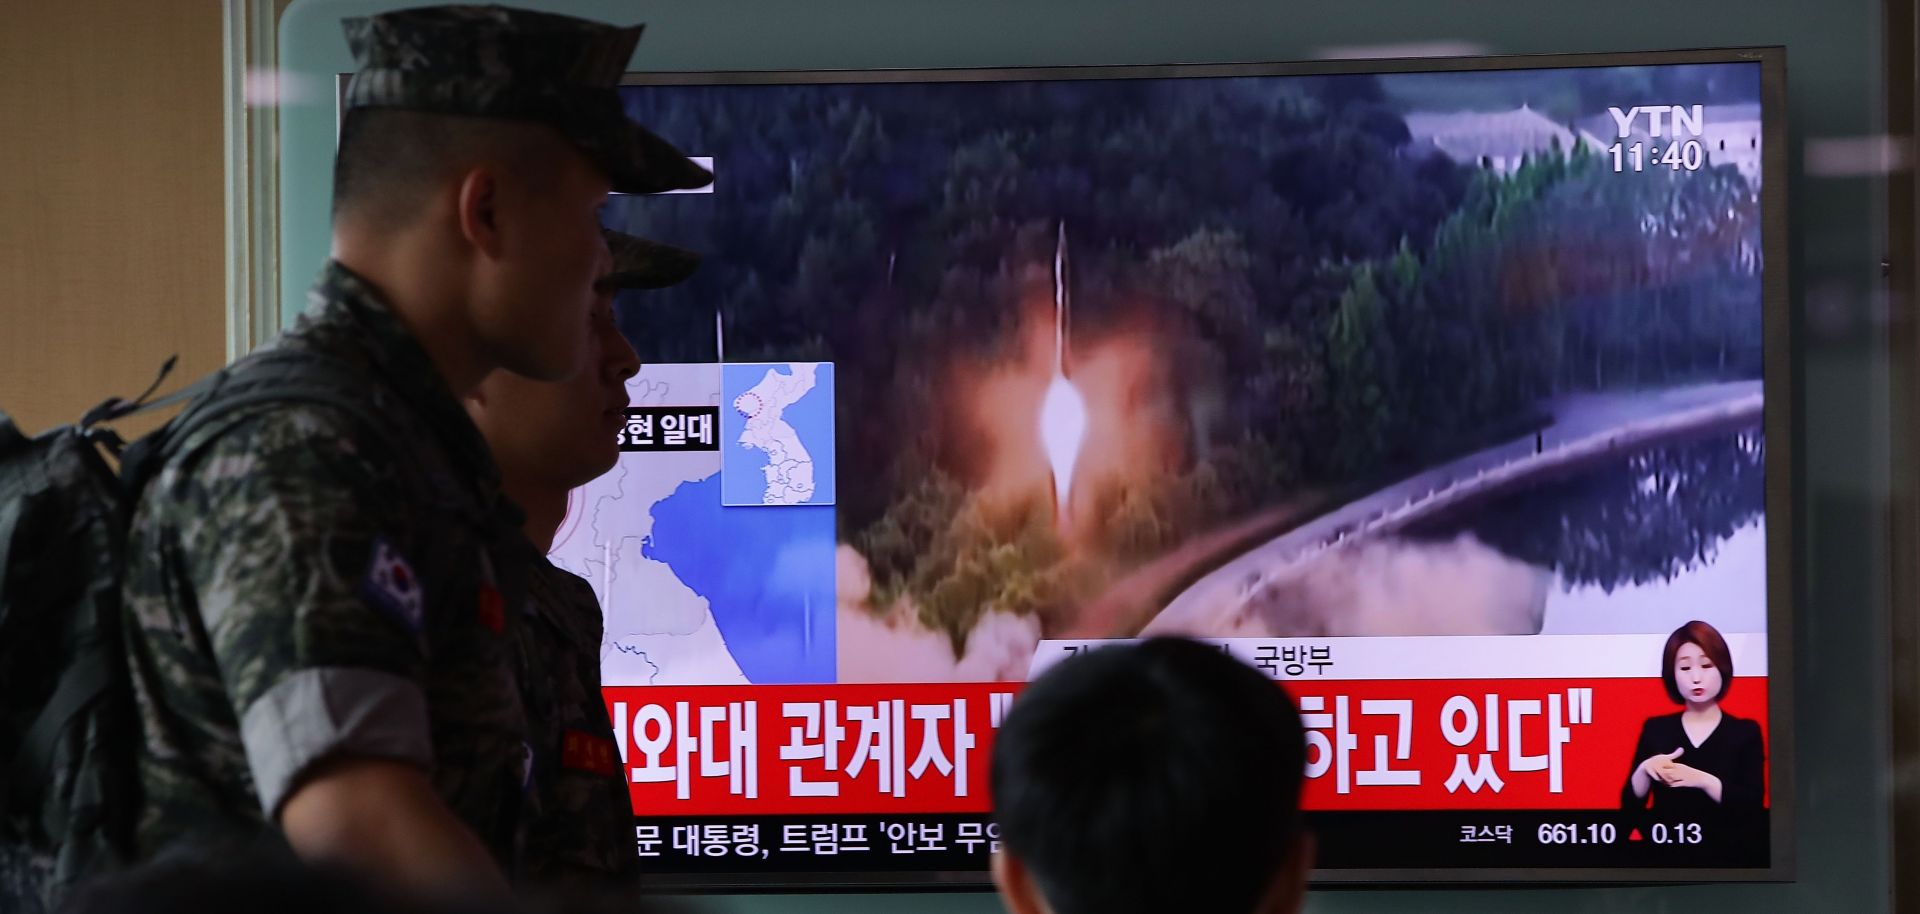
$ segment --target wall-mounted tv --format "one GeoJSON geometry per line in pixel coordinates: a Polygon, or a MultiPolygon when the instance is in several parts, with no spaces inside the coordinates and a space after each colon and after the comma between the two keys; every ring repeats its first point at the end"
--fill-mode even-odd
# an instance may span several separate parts
{"type": "Polygon", "coordinates": [[[982,884],[996,838],[985,777],[996,725],[1030,675],[1072,652],[1161,633],[1207,638],[1271,676],[1302,708],[1310,739],[1305,801],[1323,882],[1764,880],[1790,878],[1790,522],[1783,52],[1747,49],[1570,56],[1060,69],[635,74],[620,91],[628,112],[714,166],[708,191],[618,201],[615,227],[705,252],[704,267],[684,286],[623,298],[620,322],[643,356],[618,469],[578,491],[551,558],[591,582],[605,609],[604,676],[632,790],[638,850],[656,885],[720,888],[982,884]]]}

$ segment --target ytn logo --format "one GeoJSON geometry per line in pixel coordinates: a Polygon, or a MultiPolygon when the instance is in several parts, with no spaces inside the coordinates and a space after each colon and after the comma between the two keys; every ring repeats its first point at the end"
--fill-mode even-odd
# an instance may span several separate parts
{"type": "Polygon", "coordinates": [[[1663,128],[1672,135],[1679,136],[1683,130],[1689,135],[1697,137],[1703,134],[1703,106],[1660,105],[1631,107],[1624,111],[1618,107],[1611,107],[1607,110],[1618,128],[1618,138],[1632,137],[1634,124],[1641,115],[1645,115],[1650,126],[1649,137],[1663,137],[1663,128]]]}

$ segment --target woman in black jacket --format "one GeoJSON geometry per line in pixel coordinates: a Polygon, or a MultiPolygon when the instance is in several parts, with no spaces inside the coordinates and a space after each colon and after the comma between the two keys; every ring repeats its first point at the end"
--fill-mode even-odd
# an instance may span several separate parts
{"type": "Polygon", "coordinates": [[[1723,712],[1719,704],[1732,684],[1734,669],[1730,650],[1721,634],[1706,622],[1692,621],[1671,633],[1663,655],[1662,675],[1668,695],[1684,709],[1677,713],[1649,718],[1644,724],[1633,755],[1633,767],[1621,794],[1623,809],[1650,810],[1656,818],[1688,821],[1720,817],[1722,813],[1756,811],[1763,806],[1765,789],[1765,751],[1759,723],[1723,712]]]}

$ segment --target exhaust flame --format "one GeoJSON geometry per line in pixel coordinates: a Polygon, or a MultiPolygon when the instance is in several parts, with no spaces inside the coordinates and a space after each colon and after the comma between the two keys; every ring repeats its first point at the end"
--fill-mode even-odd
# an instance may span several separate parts
{"type": "Polygon", "coordinates": [[[1075,464],[1085,436],[1087,425],[1086,404],[1079,391],[1063,375],[1056,373],[1047,389],[1040,413],[1040,435],[1052,469],[1060,517],[1065,518],[1075,464]]]}

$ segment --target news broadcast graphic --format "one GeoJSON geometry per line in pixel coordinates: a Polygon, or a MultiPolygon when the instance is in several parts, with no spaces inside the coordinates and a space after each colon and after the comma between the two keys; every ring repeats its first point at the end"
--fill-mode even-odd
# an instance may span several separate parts
{"type": "Polygon", "coordinates": [[[1779,879],[1787,667],[1783,514],[1781,356],[1777,186],[1783,59],[1771,50],[1560,58],[1098,70],[651,75],[621,89],[628,112],[714,164],[711,193],[617,201],[613,227],[705,252],[691,281],[623,300],[619,319],[642,356],[618,468],[575,493],[551,558],[592,583],[607,616],[602,670],[636,814],[636,851],[664,883],[715,885],[980,883],[996,840],[985,776],[996,727],[1024,682],[1071,652],[1162,634],[1201,638],[1268,674],[1296,700],[1308,727],[1306,807],[1327,879],[1779,879]]]}

